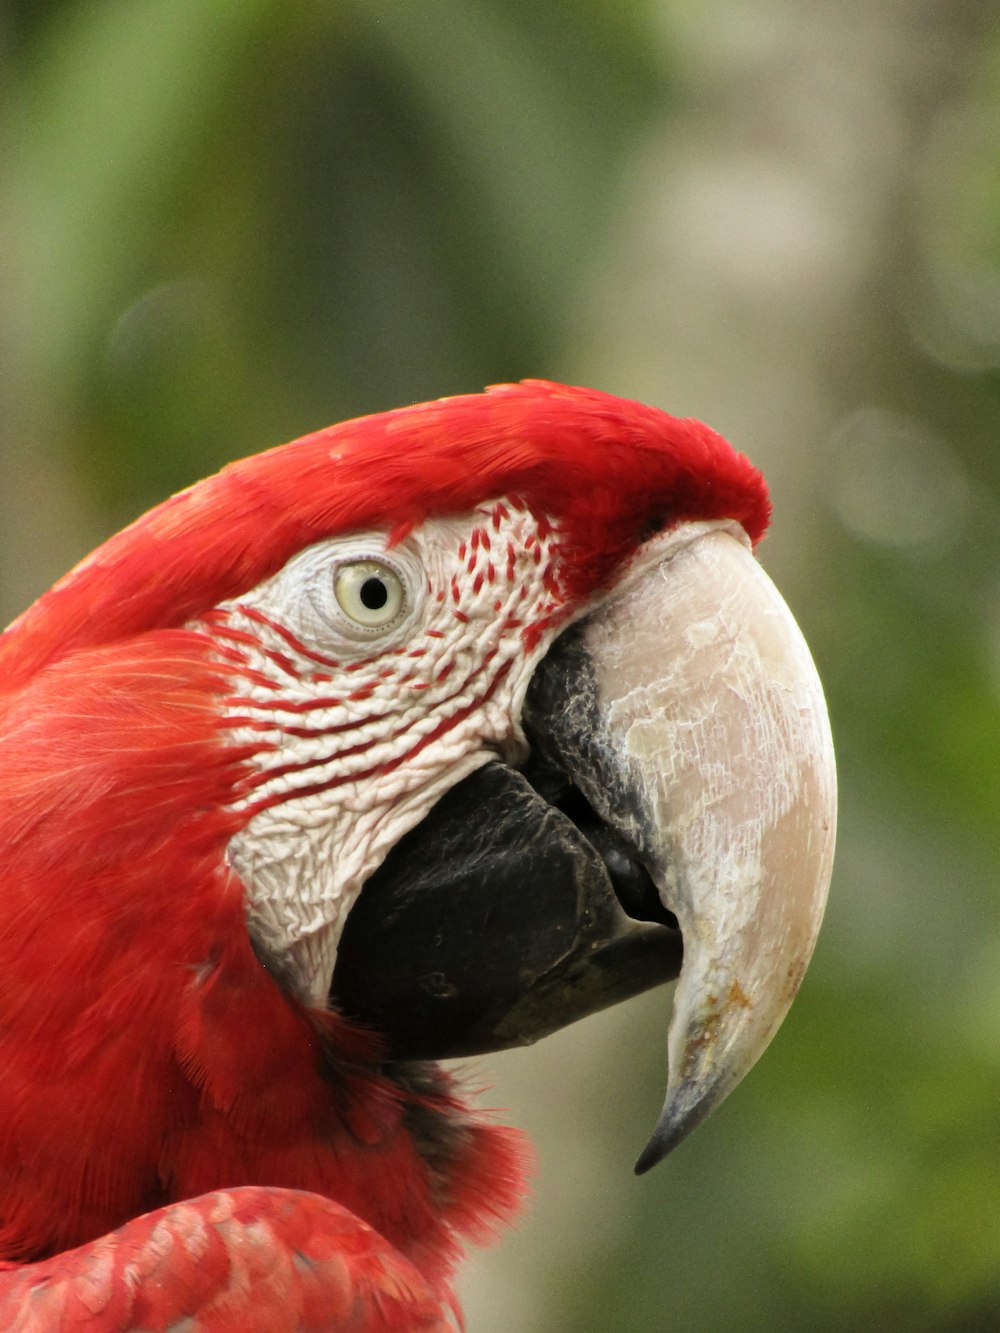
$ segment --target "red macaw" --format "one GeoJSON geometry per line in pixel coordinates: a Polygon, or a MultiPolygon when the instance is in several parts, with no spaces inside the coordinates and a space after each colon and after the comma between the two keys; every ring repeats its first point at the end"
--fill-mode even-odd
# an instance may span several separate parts
{"type": "Polygon", "coordinates": [[[722,1099],[761,1053],[790,1004],[813,946],[829,881],[835,804],[832,753],[820,684],[796,625],[751,554],[770,513],[761,475],[706,426],[591,390],[531,381],[353,420],[236,463],[160,505],[94,551],[0,636],[0,1327],[29,1331],[446,1330],[457,1318],[450,1282],[464,1242],[486,1240],[522,1198],[525,1151],[518,1135],[476,1111],[438,1058],[522,1043],[682,971],[670,1030],[667,1104],[637,1169],[647,1168],[722,1099]]]}

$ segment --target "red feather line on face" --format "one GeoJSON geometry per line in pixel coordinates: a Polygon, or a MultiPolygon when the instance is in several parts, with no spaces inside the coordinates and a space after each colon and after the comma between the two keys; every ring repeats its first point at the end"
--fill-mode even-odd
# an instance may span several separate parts
{"type": "Polygon", "coordinates": [[[684,519],[737,519],[756,543],[767,526],[769,506],[764,480],[752,465],[705,425],[594,390],[536,380],[347,421],[234,464],[155,508],[95,551],[24,614],[0,640],[0,690],[16,687],[44,664],[79,648],[98,646],[154,628],[178,626],[276,572],[293,553],[324,537],[391,522],[397,537],[428,516],[464,513],[492,496],[519,497],[535,512],[559,521],[561,562],[567,595],[578,599],[604,585],[644,537],[684,519]]]}

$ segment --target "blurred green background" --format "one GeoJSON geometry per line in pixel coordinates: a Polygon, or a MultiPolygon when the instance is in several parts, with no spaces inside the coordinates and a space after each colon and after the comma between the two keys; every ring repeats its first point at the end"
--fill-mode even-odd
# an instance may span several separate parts
{"type": "Polygon", "coordinates": [[[647,0],[395,0],[5,0],[0,9],[0,621],[9,618],[96,541],[164,495],[230,459],[349,415],[532,374],[591,384],[709,420],[765,469],[777,516],[761,556],[798,614],[828,688],[842,779],[842,830],[827,925],[799,1000],[775,1044],[744,1086],[671,1160],[639,1181],[630,1166],[660,1108],[669,995],[655,994],[525,1051],[478,1062],[494,1102],[532,1130],[541,1151],[535,1199],[520,1231],[471,1263],[463,1283],[470,1333],[713,1333],[799,1330],[1000,1328],[1000,544],[996,521],[1000,465],[1000,32],[996,6],[982,0],[647,0]]]}

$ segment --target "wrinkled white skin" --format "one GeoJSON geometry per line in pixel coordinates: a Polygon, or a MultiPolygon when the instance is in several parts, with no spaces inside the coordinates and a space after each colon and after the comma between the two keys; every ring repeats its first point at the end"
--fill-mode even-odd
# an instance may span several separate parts
{"type": "Polygon", "coordinates": [[[400,838],[420,821],[445,791],[498,754],[511,764],[523,759],[527,749],[519,718],[532,673],[560,628],[553,592],[555,532],[539,535],[537,518],[510,502],[490,502],[467,517],[429,519],[395,545],[386,531],[357,532],[316,543],[293,556],[273,577],[215,609],[203,630],[219,640],[221,650],[238,651],[247,669],[226,708],[233,744],[255,748],[258,782],[236,808],[265,803],[229,842],[228,859],[245,887],[249,932],[271,964],[308,1003],[325,1005],[344,921],[364,883],[400,838]],[[346,615],[335,594],[337,569],[357,558],[386,563],[403,588],[402,612],[383,628],[362,627],[346,615]],[[535,642],[525,636],[535,622],[542,622],[535,642]]]}
{"type": "Polygon", "coordinates": [[[687,524],[647,544],[614,597],[585,627],[609,743],[643,792],[652,823],[642,850],[663,902],[679,919],[686,947],[668,1041],[670,1070],[666,1107],[644,1168],[670,1148],[737,1084],[762,1053],[787,1012],[811,955],[822,917],[834,858],[837,777],[823,692],[806,643],[781,597],[751,553],[742,528],[726,523],[687,524]]]}

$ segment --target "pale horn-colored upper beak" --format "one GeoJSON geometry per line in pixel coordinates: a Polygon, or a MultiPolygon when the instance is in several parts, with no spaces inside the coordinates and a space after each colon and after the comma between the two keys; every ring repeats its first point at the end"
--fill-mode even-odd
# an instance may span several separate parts
{"type": "Polygon", "coordinates": [[[617,771],[628,790],[598,778],[584,793],[597,812],[626,835],[645,864],[666,907],[677,916],[684,938],[684,959],[669,1034],[669,1081],[663,1113],[635,1169],[641,1173],[657,1162],[720,1102],[757,1061],[786,1014],[811,956],[825,906],[835,842],[836,776],[831,736],[821,684],[802,634],[773,584],[754,558],[741,527],[727,523],[691,523],[650,541],[608,602],[578,627],[592,667],[606,773],[617,771]]]}

